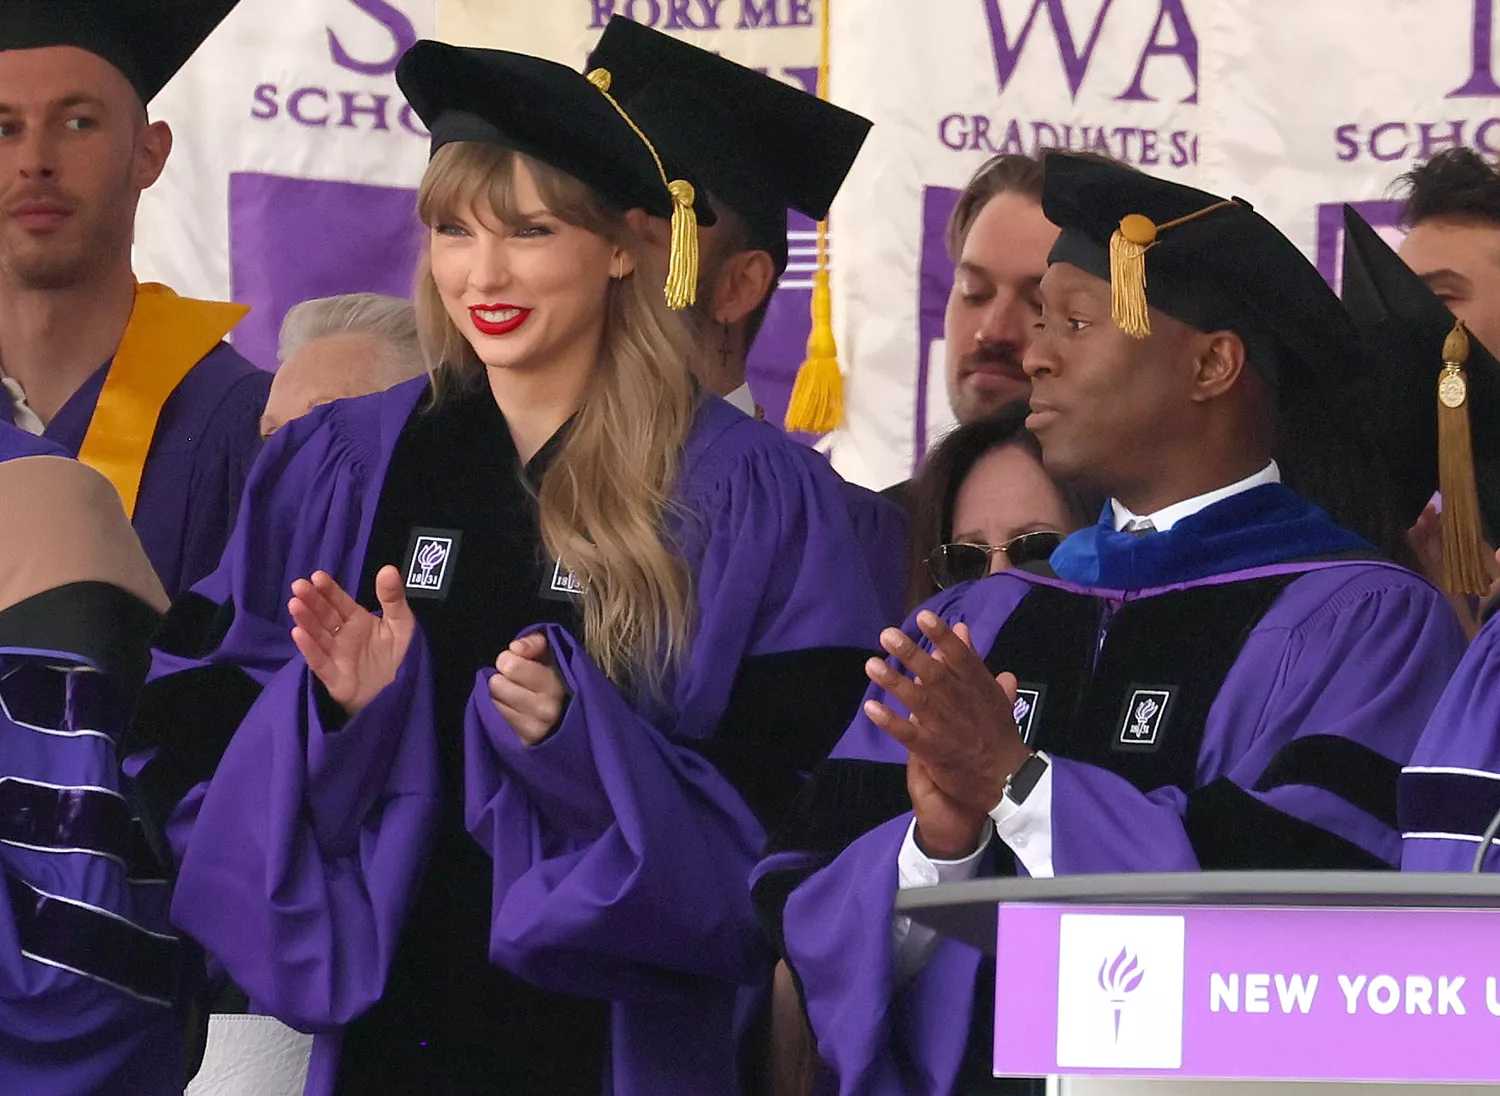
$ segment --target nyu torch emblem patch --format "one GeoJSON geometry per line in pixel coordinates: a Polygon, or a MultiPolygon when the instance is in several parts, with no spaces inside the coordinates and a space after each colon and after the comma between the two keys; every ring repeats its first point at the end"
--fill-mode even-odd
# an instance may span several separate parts
{"type": "Polygon", "coordinates": [[[1169,688],[1136,688],[1126,703],[1114,749],[1124,751],[1153,751],[1158,747],[1167,714],[1172,700],[1173,690],[1169,688]]]}
{"type": "Polygon", "coordinates": [[[413,530],[405,564],[405,587],[408,597],[445,599],[450,590],[461,533],[457,530],[417,528],[413,530]]]}

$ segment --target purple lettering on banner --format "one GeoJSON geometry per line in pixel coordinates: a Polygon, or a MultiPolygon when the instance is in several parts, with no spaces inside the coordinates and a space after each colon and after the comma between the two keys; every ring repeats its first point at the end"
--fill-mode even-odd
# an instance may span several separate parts
{"type": "Polygon", "coordinates": [[[659,0],[625,0],[622,14],[631,20],[655,28],[661,20],[662,13],[659,0]],[[642,18],[639,13],[643,7],[649,14],[646,18],[642,18]]]}
{"type": "Polygon", "coordinates": [[[1431,158],[1436,152],[1445,147],[1455,147],[1463,145],[1464,120],[1446,122],[1449,129],[1448,135],[1435,135],[1433,131],[1442,123],[1420,123],[1418,127],[1421,139],[1419,158],[1425,160],[1431,158]]]}
{"type": "Polygon", "coordinates": [[[1045,122],[1032,122],[1033,138],[1032,148],[1053,148],[1064,147],[1059,144],[1057,127],[1045,122]],[[1042,137],[1044,129],[1047,134],[1046,138],[1042,137]]]}
{"type": "Polygon", "coordinates": [[[1160,159],[1157,149],[1158,132],[1154,130],[1141,130],[1141,136],[1142,142],[1139,163],[1145,166],[1153,166],[1159,163],[1160,159]]]}
{"type": "Polygon", "coordinates": [[[702,30],[706,27],[694,21],[690,9],[694,0],[669,0],[668,18],[665,29],[672,30],[702,30]]]}
{"type": "Polygon", "coordinates": [[[310,117],[304,114],[301,105],[304,99],[311,97],[320,98],[325,105],[328,103],[329,97],[326,90],[315,87],[300,88],[290,96],[287,103],[288,114],[299,124],[311,127],[326,127],[329,122],[329,116],[326,112],[320,117],[310,117]]]}
{"type": "Polygon", "coordinates": [[[1124,93],[1116,97],[1118,101],[1157,101],[1143,91],[1143,81],[1148,61],[1157,56],[1177,56],[1187,66],[1193,82],[1193,91],[1181,102],[1196,103],[1198,86],[1198,45],[1196,36],[1183,7],[1183,0],[1162,0],[1157,19],[1147,44],[1141,55],[1132,83],[1124,93]],[[1163,23],[1170,19],[1175,37],[1174,42],[1163,44],[1158,41],[1163,23]]]}
{"type": "MultiPolygon", "coordinates": [[[[927,444],[928,407],[927,400],[933,343],[943,337],[946,306],[953,282],[955,264],[948,254],[946,243],[947,225],[961,192],[955,188],[928,186],[924,189],[918,279],[918,357],[916,373],[912,473],[918,469],[927,444]]],[[[947,363],[937,362],[936,367],[944,370],[947,363]]]]}
{"type": "Polygon", "coordinates": [[[984,151],[993,153],[997,151],[989,138],[989,117],[982,115],[973,116],[969,149],[975,151],[984,151]]]}
{"type": "Polygon", "coordinates": [[[1481,97],[1500,96],[1500,87],[1497,83],[1493,71],[1492,57],[1493,43],[1493,0],[1473,0],[1473,10],[1471,48],[1471,74],[1465,83],[1445,97],[1481,97]]]}
{"type": "Polygon", "coordinates": [[[257,86],[253,94],[254,104],[252,108],[252,117],[259,120],[268,120],[276,118],[280,112],[280,108],[276,98],[278,89],[276,84],[262,84],[257,86]]]}
{"type": "Polygon", "coordinates": [[[941,119],[939,126],[939,139],[948,148],[955,151],[961,151],[967,147],[968,139],[968,134],[966,126],[967,118],[964,114],[950,114],[941,119]],[[955,133],[955,123],[957,128],[955,133]]]}
{"type": "Polygon", "coordinates": [[[389,95],[371,95],[372,105],[359,105],[356,101],[360,95],[366,94],[346,91],[339,94],[343,106],[342,117],[339,123],[340,127],[351,128],[355,126],[354,118],[361,114],[370,115],[374,120],[373,129],[385,131],[389,130],[386,108],[389,102],[389,95]]]}
{"type": "Polygon", "coordinates": [[[739,29],[754,29],[762,27],[777,27],[782,25],[777,8],[777,0],[741,0],[741,16],[737,25],[739,29]]]}
{"type": "Polygon", "coordinates": [[[276,364],[280,325],[287,310],[304,300],[357,291],[379,292],[408,299],[423,232],[415,217],[415,191],[410,189],[290,178],[258,173],[237,173],[230,176],[229,197],[231,286],[233,299],[253,309],[235,331],[235,347],[249,359],[268,369],[276,364]]]}
{"type": "Polygon", "coordinates": [[[1376,161],[1388,162],[1400,159],[1408,155],[1408,147],[1406,141],[1407,125],[1400,122],[1388,122],[1377,126],[1371,131],[1370,140],[1370,149],[1371,155],[1376,161]],[[1398,150],[1382,152],[1379,141],[1383,135],[1392,132],[1399,132],[1402,136],[1402,144],[1398,150]]]}
{"type": "MultiPolygon", "coordinates": [[[[765,411],[766,420],[780,428],[784,420],[796,374],[806,356],[806,344],[811,331],[811,275],[816,266],[815,223],[799,213],[791,212],[789,216],[789,266],[769,304],[765,321],[747,359],[747,380],[758,402],[765,411]]],[[[809,436],[793,435],[803,441],[813,440],[809,436]]]]}
{"type": "Polygon", "coordinates": [[[330,53],[335,63],[344,68],[365,75],[388,75],[394,72],[401,55],[418,40],[415,28],[408,17],[385,0],[348,0],[351,4],[381,24],[393,39],[393,50],[386,58],[373,62],[360,61],[347,52],[332,27],[327,28],[330,53]]]}
{"type": "Polygon", "coordinates": [[[812,26],[814,21],[811,9],[811,0],[790,0],[789,25],[801,27],[812,26]]]}
{"type": "Polygon", "coordinates": [[[1080,1075],[1204,1079],[1495,1084],[1500,1074],[1491,1036],[1500,1007],[1500,971],[1494,942],[1500,931],[1500,911],[1424,909],[1144,908],[1002,905],[999,912],[994,1065],[997,1076],[1080,1075]]]}
{"type": "Polygon", "coordinates": [[[1475,130],[1474,142],[1477,149],[1488,156],[1500,155],[1500,146],[1491,146],[1489,136],[1492,127],[1500,124],[1500,118],[1488,118],[1475,130]]]}
{"type": "Polygon", "coordinates": [[[615,0],[591,0],[593,14],[588,28],[596,30],[604,28],[614,13],[616,4],[615,0]]]}
{"type": "Polygon", "coordinates": [[[1062,0],[1035,0],[1025,21],[1012,44],[1005,26],[999,0],[985,0],[996,65],[998,88],[1003,93],[1016,69],[1040,12],[1045,7],[1051,22],[1071,96],[1074,101],[1085,77],[1106,16],[1114,0],[1104,0],[1081,53],[1075,47],[1073,33],[1062,0]]]}

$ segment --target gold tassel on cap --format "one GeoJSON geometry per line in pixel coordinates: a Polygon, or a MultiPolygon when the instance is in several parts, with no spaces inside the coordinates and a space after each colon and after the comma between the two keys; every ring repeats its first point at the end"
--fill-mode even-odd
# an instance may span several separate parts
{"type": "MultiPolygon", "coordinates": [[[[811,306],[812,325],[804,362],[798,372],[784,421],[785,430],[821,434],[837,429],[843,418],[843,382],[837,359],[837,349],[832,324],[831,292],[827,256],[827,223],[825,219],[817,225],[817,265],[814,273],[811,306]]],[[[821,40],[816,96],[826,101],[829,93],[829,0],[821,5],[821,40]]]]}
{"type": "Polygon", "coordinates": [[[1177,219],[1158,225],[1142,214],[1127,214],[1109,241],[1110,276],[1113,320],[1122,331],[1133,338],[1144,339],[1151,334],[1146,287],[1145,255],[1159,240],[1160,233],[1203,216],[1218,209],[1240,204],[1233,200],[1224,200],[1177,219]]]}
{"type": "Polygon", "coordinates": [[[1443,369],[1438,382],[1438,456],[1439,490],[1442,497],[1441,532],[1443,563],[1443,584],[1448,594],[1480,596],[1489,590],[1473,457],[1466,379],[1463,369],[1469,354],[1469,338],[1461,320],[1448,335],[1443,346],[1443,369]]]}
{"type": "Polygon", "coordinates": [[[597,68],[588,73],[586,79],[593,84],[645,145],[672,200],[671,237],[665,295],[668,306],[675,310],[682,310],[696,304],[700,262],[697,219],[694,207],[696,196],[693,186],[685,180],[669,180],[664,165],[653,144],[610,93],[613,78],[607,69],[597,68]]]}
{"type": "Polygon", "coordinates": [[[1150,335],[1149,311],[1146,295],[1145,253],[1157,240],[1157,226],[1145,215],[1131,214],[1123,218],[1110,240],[1110,274],[1113,320],[1120,329],[1129,336],[1140,339],[1150,335]]]}

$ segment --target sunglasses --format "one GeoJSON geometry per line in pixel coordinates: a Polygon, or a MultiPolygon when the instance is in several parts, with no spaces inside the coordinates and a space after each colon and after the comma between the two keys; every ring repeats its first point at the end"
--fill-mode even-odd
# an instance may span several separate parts
{"type": "Polygon", "coordinates": [[[954,543],[940,545],[928,557],[929,573],[939,588],[943,589],[984,577],[990,573],[992,560],[997,553],[1005,554],[1014,568],[1047,561],[1066,536],[1060,532],[1038,531],[1021,535],[1001,545],[954,543]]]}

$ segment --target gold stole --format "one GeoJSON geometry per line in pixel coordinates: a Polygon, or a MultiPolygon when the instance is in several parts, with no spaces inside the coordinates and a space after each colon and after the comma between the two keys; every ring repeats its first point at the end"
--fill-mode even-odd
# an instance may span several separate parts
{"type": "Polygon", "coordinates": [[[132,312],[107,374],[95,410],[77,458],[105,476],[117,489],[127,514],[133,518],[143,471],[162,407],[187,373],[227,335],[249,311],[248,306],[180,297],[168,287],[154,283],[138,284],[132,312]]]}

